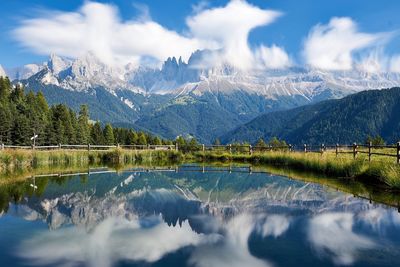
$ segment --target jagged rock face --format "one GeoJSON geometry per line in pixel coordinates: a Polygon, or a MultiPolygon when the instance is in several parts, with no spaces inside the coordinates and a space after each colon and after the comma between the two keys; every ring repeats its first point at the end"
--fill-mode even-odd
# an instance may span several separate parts
{"type": "Polygon", "coordinates": [[[42,83],[56,85],[66,89],[82,91],[98,86],[102,86],[113,92],[117,89],[132,90],[136,92],[145,93],[181,95],[191,93],[195,95],[203,94],[207,92],[221,92],[228,94],[237,91],[242,91],[252,94],[261,95],[269,99],[277,99],[282,96],[300,96],[308,101],[339,97],[363,90],[372,89],[388,88],[400,85],[400,75],[395,73],[369,73],[356,69],[344,72],[324,71],[314,69],[296,68],[290,68],[282,70],[261,70],[243,71],[227,65],[223,65],[212,68],[202,68],[199,62],[203,52],[198,51],[192,55],[187,64],[180,59],[168,58],[160,69],[141,66],[135,67],[128,65],[124,67],[111,67],[103,63],[90,53],[72,61],[52,54],[49,61],[42,65],[29,64],[13,72],[12,79],[26,79],[41,71],[45,71],[40,77],[42,83]]]}

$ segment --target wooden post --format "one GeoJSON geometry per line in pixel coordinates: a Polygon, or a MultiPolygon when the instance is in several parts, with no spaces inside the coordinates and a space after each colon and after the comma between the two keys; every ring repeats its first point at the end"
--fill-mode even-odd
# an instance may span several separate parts
{"type": "Polygon", "coordinates": [[[249,145],[249,154],[252,155],[253,154],[253,150],[251,145],[249,145]]]}
{"type": "Polygon", "coordinates": [[[0,149],[3,150],[4,150],[5,147],[3,146],[5,146],[4,143],[2,143],[0,149]]]}
{"type": "Polygon", "coordinates": [[[339,144],[337,144],[336,143],[335,148],[336,157],[338,157],[339,150],[338,150],[339,148],[339,144]]]}
{"type": "Polygon", "coordinates": [[[59,148],[61,151],[62,146],[60,142],[58,146],[59,148]]]}
{"type": "Polygon", "coordinates": [[[90,142],[87,146],[88,151],[90,151],[90,142]]]}
{"type": "Polygon", "coordinates": [[[307,144],[304,144],[304,153],[307,153],[307,144]]]}
{"type": "Polygon", "coordinates": [[[397,145],[397,164],[400,164],[400,142],[398,142],[397,145]]]}
{"type": "Polygon", "coordinates": [[[205,152],[205,146],[206,145],[202,144],[202,150],[204,154],[205,152]]]}
{"type": "Polygon", "coordinates": [[[117,144],[117,149],[121,148],[120,147],[120,144],[118,142],[117,144]]]}
{"type": "Polygon", "coordinates": [[[371,154],[372,142],[369,142],[368,145],[368,157],[370,163],[371,160],[371,154]]]}
{"type": "Polygon", "coordinates": [[[353,145],[353,158],[355,159],[357,155],[357,145],[355,142],[353,145]]]}
{"type": "Polygon", "coordinates": [[[177,142],[175,145],[175,150],[178,151],[179,151],[178,144],[177,142]]]}
{"type": "Polygon", "coordinates": [[[229,153],[232,154],[232,146],[233,145],[229,144],[229,153]]]}

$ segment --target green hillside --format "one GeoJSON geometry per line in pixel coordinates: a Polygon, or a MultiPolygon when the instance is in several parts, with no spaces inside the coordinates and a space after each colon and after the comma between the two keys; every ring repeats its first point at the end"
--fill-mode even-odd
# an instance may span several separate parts
{"type": "Polygon", "coordinates": [[[262,115],[222,136],[221,139],[224,142],[245,141],[255,142],[260,138],[267,140],[274,136],[287,141],[293,144],[319,144],[323,143],[327,144],[360,142],[364,142],[369,134],[371,136],[380,135],[389,143],[400,141],[400,87],[390,89],[365,91],[348,96],[342,99],[325,101],[315,104],[288,110],[269,113],[262,115]]]}

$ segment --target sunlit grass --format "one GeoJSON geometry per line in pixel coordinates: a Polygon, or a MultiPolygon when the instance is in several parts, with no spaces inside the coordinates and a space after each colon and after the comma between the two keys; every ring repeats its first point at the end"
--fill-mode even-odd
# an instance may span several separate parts
{"type": "Polygon", "coordinates": [[[208,152],[195,154],[203,160],[229,161],[229,160],[285,167],[301,171],[321,174],[333,177],[353,178],[370,182],[383,183],[393,188],[400,188],[400,166],[396,164],[394,158],[382,156],[375,156],[371,162],[368,161],[368,155],[364,154],[358,154],[356,158],[351,153],[336,155],[335,151],[330,151],[323,153],[311,153],[293,152],[269,151],[264,153],[244,154],[216,153],[208,152]]]}

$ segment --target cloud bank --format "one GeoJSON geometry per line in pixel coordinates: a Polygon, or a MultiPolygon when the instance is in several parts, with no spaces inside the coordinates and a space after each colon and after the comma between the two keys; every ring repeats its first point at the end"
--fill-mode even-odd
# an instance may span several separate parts
{"type": "MultiPolygon", "coordinates": [[[[144,62],[161,63],[169,57],[182,57],[186,62],[192,53],[198,50],[207,50],[198,66],[209,68],[228,64],[240,69],[282,69],[292,66],[294,62],[285,49],[274,44],[259,44],[254,47],[249,45],[249,35],[255,28],[268,26],[282,16],[281,12],[263,9],[253,5],[244,0],[232,0],[223,7],[210,7],[209,2],[200,1],[198,5],[193,6],[193,12],[186,17],[186,29],[181,33],[167,28],[151,19],[149,8],[144,5],[133,5],[141,14],[129,20],[122,20],[115,5],[87,1],[77,10],[73,12],[46,11],[33,18],[22,20],[17,28],[12,33],[16,40],[24,47],[38,54],[47,55],[54,53],[65,57],[76,58],[91,52],[104,63],[111,65],[125,65],[132,62],[134,67],[144,62]]],[[[304,64],[316,69],[344,71],[357,67],[369,72],[380,72],[387,71],[400,72],[400,55],[386,56],[382,53],[377,57],[374,49],[382,49],[393,33],[366,33],[359,30],[355,21],[347,17],[334,17],[326,24],[319,24],[313,27],[308,34],[299,53],[303,56],[304,64]]]]}
{"type": "MultiPolygon", "coordinates": [[[[88,52],[93,52],[102,62],[112,65],[121,65],[129,63],[139,64],[144,58],[152,58],[160,62],[172,56],[181,57],[186,61],[195,50],[208,49],[214,51],[212,64],[218,64],[227,63],[239,68],[248,69],[256,64],[256,53],[249,48],[248,37],[251,30],[257,27],[269,25],[282,14],[276,11],[264,10],[254,6],[242,0],[233,0],[224,7],[210,8],[203,7],[198,9],[186,19],[188,29],[185,35],[169,29],[152,20],[147,8],[143,6],[135,7],[144,13],[134,20],[122,21],[115,6],[107,4],[92,2],[85,2],[81,8],[74,12],[62,12],[48,11],[42,16],[23,20],[20,25],[13,33],[15,38],[25,47],[36,53],[46,55],[53,53],[66,57],[77,58],[88,52]]],[[[261,52],[263,62],[274,62],[265,64],[265,67],[283,65],[276,63],[277,58],[282,58],[283,49],[269,48],[262,47],[261,52]]]]}
{"type": "Polygon", "coordinates": [[[340,18],[332,18],[327,25],[317,25],[311,30],[305,42],[303,51],[306,63],[315,68],[331,70],[350,70],[353,66],[353,53],[374,45],[383,37],[383,34],[372,34],[359,32],[356,24],[352,19],[345,17],[340,18]]]}

